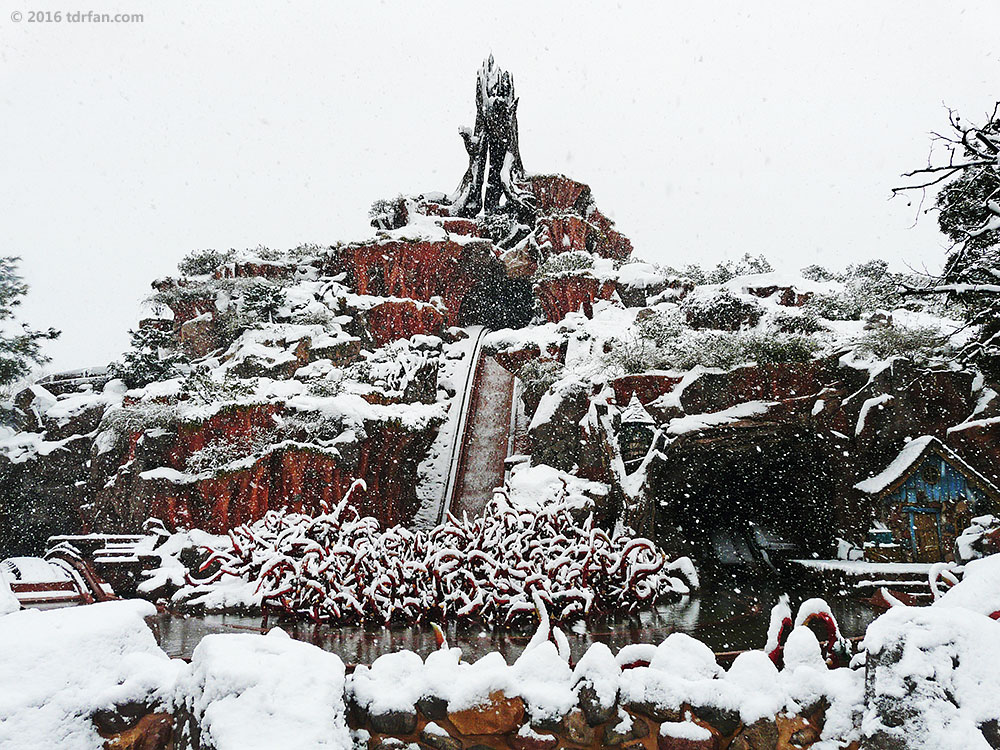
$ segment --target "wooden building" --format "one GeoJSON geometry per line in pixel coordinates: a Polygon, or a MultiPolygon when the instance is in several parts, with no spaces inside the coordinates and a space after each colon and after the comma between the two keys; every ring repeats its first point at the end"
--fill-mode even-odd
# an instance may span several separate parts
{"type": "Polygon", "coordinates": [[[875,514],[875,523],[866,546],[866,558],[880,561],[921,562],[954,561],[956,538],[974,517],[995,511],[1000,504],[1000,490],[935,437],[923,436],[910,441],[882,472],[854,486],[871,499],[875,514]]]}

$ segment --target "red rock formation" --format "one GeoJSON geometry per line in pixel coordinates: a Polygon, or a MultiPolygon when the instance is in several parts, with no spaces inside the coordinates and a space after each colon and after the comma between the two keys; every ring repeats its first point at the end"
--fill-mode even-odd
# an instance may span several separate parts
{"type": "Polygon", "coordinates": [[[407,339],[416,334],[442,336],[445,325],[445,317],[436,307],[407,300],[390,300],[368,310],[366,316],[369,330],[376,345],[381,346],[400,339],[407,339]]]}
{"type": "Polygon", "coordinates": [[[760,365],[740,367],[724,373],[704,373],[684,389],[680,399],[685,412],[692,414],[720,411],[748,401],[781,401],[818,393],[827,385],[836,381],[830,361],[818,361],[793,365],[760,365]]]}
{"type": "Polygon", "coordinates": [[[535,284],[535,291],[541,303],[548,322],[558,322],[568,314],[583,309],[588,316],[592,316],[592,303],[598,299],[610,299],[616,290],[613,282],[601,281],[590,276],[563,276],[545,279],[535,284]]]}
{"type": "Polygon", "coordinates": [[[174,327],[178,328],[185,323],[207,312],[214,313],[216,309],[214,296],[205,298],[182,299],[170,302],[168,305],[173,313],[174,317],[174,327]]]}
{"type": "Polygon", "coordinates": [[[541,175],[530,178],[531,189],[536,198],[539,211],[543,214],[574,210],[582,210],[590,200],[590,189],[587,185],[575,181],[562,175],[541,175]]]}
{"type": "Polygon", "coordinates": [[[615,403],[624,408],[629,402],[633,394],[637,395],[640,402],[645,405],[659,397],[668,393],[683,379],[679,376],[673,376],[644,373],[646,374],[628,375],[614,379],[610,383],[615,393],[615,403]]]}
{"type": "Polygon", "coordinates": [[[574,215],[545,216],[536,222],[536,238],[540,246],[549,245],[549,252],[555,254],[572,251],[587,251],[587,237],[591,229],[583,219],[574,215]]]}
{"type": "Polygon", "coordinates": [[[587,219],[595,230],[592,234],[593,238],[592,243],[594,252],[602,257],[623,260],[631,255],[633,248],[630,240],[613,228],[613,222],[602,214],[598,209],[594,208],[589,212],[587,219]]]}
{"type": "Polygon", "coordinates": [[[195,452],[212,443],[224,442],[235,445],[250,445],[258,435],[273,430],[275,426],[274,417],[282,411],[278,403],[225,408],[202,422],[179,425],[177,438],[169,457],[170,466],[178,470],[183,470],[188,458],[195,452]]]}
{"type": "Polygon", "coordinates": [[[499,263],[496,251],[492,244],[486,241],[461,244],[449,241],[390,241],[378,243],[343,246],[336,251],[332,272],[347,271],[358,294],[405,297],[429,302],[434,297],[442,297],[447,308],[447,323],[456,326],[463,297],[476,284],[477,272],[494,263],[499,263]]]}
{"type": "Polygon", "coordinates": [[[442,222],[442,226],[448,234],[463,236],[467,236],[481,238],[487,238],[486,234],[474,219],[458,218],[447,218],[442,222]]]}
{"type": "Polygon", "coordinates": [[[212,416],[203,423],[182,425],[166,450],[152,450],[140,443],[141,433],[131,436],[114,481],[97,492],[96,502],[85,511],[85,527],[137,532],[148,517],[160,518],[170,529],[199,527],[220,534],[238,525],[256,520],[269,510],[287,507],[313,515],[340,502],[357,478],[363,479],[367,487],[351,494],[352,505],[360,514],[374,516],[384,527],[411,522],[418,506],[415,493],[416,471],[436,430],[413,431],[394,422],[368,422],[359,441],[341,446],[339,456],[298,444],[280,444],[247,467],[206,478],[179,482],[163,476],[143,478],[141,473],[155,465],[183,471],[192,453],[216,442],[245,447],[248,456],[261,435],[273,427],[273,416],[281,410],[277,404],[232,408],[212,416]]]}

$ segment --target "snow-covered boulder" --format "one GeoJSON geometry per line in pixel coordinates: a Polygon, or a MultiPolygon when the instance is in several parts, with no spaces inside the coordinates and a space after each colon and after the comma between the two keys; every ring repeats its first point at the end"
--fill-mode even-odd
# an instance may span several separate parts
{"type": "Polygon", "coordinates": [[[862,726],[863,746],[888,750],[986,750],[992,746],[983,735],[983,724],[995,728],[1000,712],[996,697],[1000,688],[1000,623],[962,607],[931,606],[922,608],[896,607],[877,619],[867,630],[864,645],[867,650],[865,705],[862,726]]]}
{"type": "Polygon", "coordinates": [[[170,660],[158,645],[143,618],[156,612],[152,604],[136,601],[115,601],[83,607],[47,611],[25,610],[0,617],[0,749],[45,748],[64,750],[98,750],[105,746],[91,718],[96,712],[113,710],[119,706],[138,705],[153,709],[167,706],[182,661],[170,660]]]}
{"type": "Polygon", "coordinates": [[[196,750],[315,750],[326,749],[349,750],[351,742],[345,719],[344,697],[345,669],[340,658],[313,645],[291,639],[282,631],[274,629],[268,635],[246,634],[219,634],[206,636],[194,651],[189,671],[179,683],[176,696],[176,713],[180,729],[177,748],[196,750]]]}

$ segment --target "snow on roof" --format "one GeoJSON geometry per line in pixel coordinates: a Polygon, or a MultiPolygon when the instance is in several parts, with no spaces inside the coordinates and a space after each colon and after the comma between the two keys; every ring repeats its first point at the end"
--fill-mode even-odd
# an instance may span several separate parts
{"type": "Polygon", "coordinates": [[[909,475],[910,471],[917,466],[928,450],[935,450],[951,465],[967,476],[975,479],[986,488],[994,492],[1000,492],[989,480],[969,465],[936,437],[926,435],[911,440],[907,443],[893,461],[881,472],[854,485],[855,489],[868,494],[876,494],[884,491],[909,475]]]}
{"type": "Polygon", "coordinates": [[[639,400],[636,394],[633,393],[629,402],[622,414],[622,423],[643,424],[653,425],[654,421],[652,417],[639,400]]]}

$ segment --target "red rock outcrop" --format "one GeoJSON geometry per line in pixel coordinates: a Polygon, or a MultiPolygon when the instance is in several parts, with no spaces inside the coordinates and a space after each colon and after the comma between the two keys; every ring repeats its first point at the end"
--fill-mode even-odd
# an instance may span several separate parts
{"type": "Polygon", "coordinates": [[[587,238],[592,229],[585,220],[578,216],[562,214],[540,218],[536,224],[535,234],[539,246],[547,246],[550,252],[554,254],[565,252],[587,251],[587,238]]]}
{"type": "Polygon", "coordinates": [[[681,382],[682,377],[659,374],[643,373],[644,374],[628,375],[614,379],[610,383],[615,393],[615,403],[624,408],[629,402],[633,394],[637,396],[640,402],[645,405],[659,397],[671,392],[676,385],[681,382]]]}
{"type": "Polygon", "coordinates": [[[606,217],[594,207],[587,215],[587,219],[594,229],[592,243],[594,252],[602,257],[623,260],[630,256],[633,249],[631,241],[624,235],[614,229],[612,221],[606,217]]]}
{"type": "Polygon", "coordinates": [[[430,305],[407,300],[389,300],[368,310],[366,316],[369,331],[376,346],[382,346],[397,340],[407,339],[416,334],[442,336],[445,326],[445,316],[436,308],[430,305]]]}
{"type": "Polygon", "coordinates": [[[539,211],[543,214],[576,210],[581,213],[590,200],[590,188],[585,184],[573,180],[565,176],[557,175],[540,175],[530,178],[531,189],[535,196],[539,211]]]}
{"type": "MultiPolygon", "coordinates": [[[[433,439],[437,426],[422,430],[409,429],[391,421],[366,422],[363,437],[340,445],[336,454],[299,443],[279,442],[250,464],[204,478],[170,472],[183,472],[191,455],[211,445],[226,444],[253,456],[255,443],[266,442],[266,433],[274,428],[274,417],[282,410],[278,404],[231,408],[197,424],[181,424],[176,432],[156,440],[136,433],[128,441],[112,481],[95,490],[96,501],[85,510],[85,525],[102,530],[138,531],[149,516],[161,519],[170,528],[202,528],[219,534],[259,518],[269,510],[288,507],[298,511],[314,514],[341,501],[356,479],[363,479],[367,487],[351,493],[352,505],[360,514],[373,516],[386,526],[410,523],[417,509],[415,488],[417,467],[433,439]],[[166,468],[145,476],[146,470],[159,467],[166,468]]],[[[94,478],[104,483],[100,467],[94,478]]]]}
{"type": "Polygon", "coordinates": [[[481,271],[493,264],[500,264],[493,244],[485,240],[460,244],[450,241],[394,241],[342,246],[334,251],[332,273],[346,270],[357,294],[409,298],[428,302],[435,297],[442,298],[447,309],[447,321],[450,326],[458,323],[462,300],[474,285],[481,271]]]}
{"type": "Polygon", "coordinates": [[[585,314],[589,317],[593,315],[592,306],[597,299],[611,299],[615,292],[615,283],[608,281],[601,281],[591,276],[562,276],[543,279],[535,284],[535,290],[549,322],[559,322],[569,313],[578,311],[582,308],[585,314]]]}

